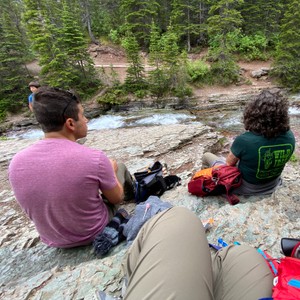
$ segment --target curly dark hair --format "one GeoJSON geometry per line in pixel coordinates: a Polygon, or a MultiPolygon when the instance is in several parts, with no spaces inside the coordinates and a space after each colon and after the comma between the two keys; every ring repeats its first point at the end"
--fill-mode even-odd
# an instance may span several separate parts
{"type": "Polygon", "coordinates": [[[254,100],[248,103],[244,110],[243,119],[245,129],[250,131],[256,133],[260,134],[267,138],[274,138],[282,133],[286,132],[290,129],[289,122],[289,118],[288,111],[289,105],[287,97],[278,89],[267,89],[263,90],[260,94],[256,96],[254,100]]]}

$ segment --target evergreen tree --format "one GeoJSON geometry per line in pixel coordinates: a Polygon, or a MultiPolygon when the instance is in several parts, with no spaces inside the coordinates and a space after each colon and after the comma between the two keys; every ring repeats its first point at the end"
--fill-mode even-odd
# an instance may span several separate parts
{"type": "Polygon", "coordinates": [[[187,60],[186,55],[181,55],[178,43],[178,35],[174,32],[172,26],[169,27],[167,32],[162,35],[160,35],[158,27],[153,22],[152,25],[149,59],[149,63],[155,68],[149,72],[149,88],[152,94],[159,98],[168,93],[178,95],[176,96],[182,97],[191,92],[187,87],[187,69],[186,62],[187,60]]]}
{"type": "Polygon", "coordinates": [[[203,34],[205,31],[205,27],[203,23],[199,22],[199,15],[202,11],[202,5],[203,1],[195,0],[172,0],[172,13],[170,19],[172,25],[175,31],[179,37],[184,38],[187,44],[187,51],[189,52],[191,49],[191,45],[196,43],[202,33],[203,34]]]}
{"type": "Polygon", "coordinates": [[[240,12],[235,8],[243,3],[243,0],[212,0],[209,13],[208,24],[209,26],[208,31],[210,39],[210,43],[213,47],[212,57],[213,61],[211,67],[212,80],[214,80],[218,83],[226,85],[237,81],[239,77],[238,67],[234,60],[232,53],[230,53],[230,34],[239,29],[242,23],[242,18],[240,12]]]}
{"type": "Polygon", "coordinates": [[[92,23],[92,1],[88,0],[79,0],[79,3],[81,7],[81,13],[83,21],[83,25],[84,23],[87,29],[91,40],[94,44],[99,44],[99,43],[95,37],[93,32],[92,23]]]}
{"type": "Polygon", "coordinates": [[[87,45],[82,32],[82,29],[74,12],[74,6],[71,11],[71,7],[64,2],[63,9],[61,18],[62,24],[62,28],[59,36],[57,41],[61,54],[57,52],[57,56],[62,55],[61,59],[65,62],[68,70],[69,68],[72,74],[68,75],[65,69],[64,71],[66,76],[64,77],[70,76],[72,80],[69,79],[70,84],[70,88],[76,88],[81,90],[85,90],[85,86],[93,88],[99,83],[96,78],[96,73],[92,62],[86,50],[87,45]]]}
{"type": "Polygon", "coordinates": [[[161,35],[158,28],[153,21],[152,23],[150,36],[149,55],[149,63],[153,68],[153,70],[150,70],[148,79],[150,92],[159,99],[168,91],[169,83],[168,76],[167,76],[163,67],[164,60],[163,59],[163,45],[161,42],[161,35]]]}
{"type": "Polygon", "coordinates": [[[211,0],[211,6],[209,12],[208,24],[209,26],[208,31],[210,40],[214,40],[224,52],[227,48],[228,44],[229,34],[230,33],[241,27],[242,23],[242,17],[239,11],[237,10],[237,6],[244,2],[242,0],[211,0]]]}
{"type": "Polygon", "coordinates": [[[161,36],[159,27],[152,21],[150,36],[149,55],[149,63],[157,69],[161,67],[163,61],[162,54],[161,36]]]}
{"type": "Polygon", "coordinates": [[[21,36],[19,19],[15,19],[20,15],[20,13],[17,1],[11,1],[3,0],[0,17],[0,120],[4,119],[7,111],[16,111],[27,102],[27,95],[28,91],[27,86],[27,80],[28,74],[25,67],[26,50],[24,40],[21,36]]]}
{"type": "Polygon", "coordinates": [[[39,63],[42,67],[41,74],[45,83],[50,85],[67,89],[76,89],[79,94],[86,96],[94,91],[99,84],[95,70],[89,57],[86,50],[86,45],[78,17],[79,13],[76,5],[71,6],[65,1],[57,3],[53,0],[53,7],[49,6],[49,1],[39,0],[38,5],[34,5],[33,0],[24,0],[26,5],[25,21],[27,21],[28,30],[33,44],[33,48],[39,56],[39,63]]]}
{"type": "Polygon", "coordinates": [[[273,36],[279,33],[279,27],[281,18],[282,18],[284,6],[284,0],[244,0],[244,3],[240,5],[240,10],[244,21],[243,28],[244,33],[248,35],[262,34],[268,38],[268,40],[272,40],[273,36]]]}
{"type": "Polygon", "coordinates": [[[127,69],[127,75],[125,81],[125,87],[127,91],[132,92],[136,92],[141,90],[146,89],[146,83],[144,78],[145,76],[144,71],[144,67],[142,63],[141,57],[139,53],[140,49],[136,38],[132,34],[128,33],[126,37],[122,41],[122,45],[126,52],[127,60],[130,65],[127,69]]]}
{"type": "Polygon", "coordinates": [[[164,71],[169,81],[169,87],[172,92],[179,95],[181,97],[185,95],[190,93],[186,87],[187,77],[187,73],[186,58],[185,54],[181,55],[178,43],[178,35],[174,32],[172,27],[170,26],[167,32],[163,35],[161,40],[163,51],[162,55],[163,59],[164,71]],[[183,92],[178,92],[181,90],[183,92]]]}
{"type": "Polygon", "coordinates": [[[159,3],[155,0],[142,1],[134,0],[121,0],[121,12],[123,16],[124,20],[124,24],[123,29],[127,32],[131,32],[135,37],[140,45],[144,47],[148,47],[149,43],[149,38],[151,27],[152,19],[156,20],[159,8],[159,3]]]}
{"type": "Polygon", "coordinates": [[[296,92],[300,91],[300,2],[297,0],[291,0],[287,5],[287,6],[282,23],[279,43],[275,60],[273,73],[278,79],[281,84],[291,89],[296,92]]]}
{"type": "Polygon", "coordinates": [[[155,23],[162,33],[167,31],[168,27],[170,23],[170,18],[172,11],[172,1],[168,0],[157,0],[159,7],[156,20],[154,19],[153,19],[155,23]]]}
{"type": "Polygon", "coordinates": [[[87,28],[92,41],[96,43],[95,39],[94,34],[98,37],[102,36],[105,37],[109,36],[112,31],[118,31],[120,26],[122,24],[120,14],[120,4],[121,0],[79,0],[80,4],[82,8],[82,14],[83,22],[87,28]]]}
{"type": "Polygon", "coordinates": [[[55,38],[57,35],[57,29],[55,25],[51,23],[50,18],[46,11],[43,0],[37,2],[34,0],[23,0],[25,5],[24,20],[26,24],[28,35],[30,39],[34,52],[38,55],[39,63],[42,67],[42,72],[43,73],[47,73],[47,71],[43,69],[43,67],[52,61],[55,57],[54,52],[52,49],[55,42],[55,38]]]}

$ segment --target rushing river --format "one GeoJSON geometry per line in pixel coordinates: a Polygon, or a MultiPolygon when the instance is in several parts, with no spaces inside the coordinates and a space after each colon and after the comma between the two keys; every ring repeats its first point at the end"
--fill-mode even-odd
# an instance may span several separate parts
{"type": "MultiPolygon", "coordinates": [[[[88,123],[88,130],[90,131],[94,130],[113,129],[125,127],[154,126],[155,125],[182,124],[194,123],[205,124],[213,127],[218,130],[228,132],[239,132],[243,130],[242,119],[242,110],[238,111],[204,112],[194,115],[187,111],[161,110],[142,110],[138,112],[106,114],[94,119],[91,119],[88,123]]],[[[7,135],[10,138],[37,139],[43,137],[43,132],[38,128],[32,128],[24,131],[12,132],[7,135]]],[[[300,108],[295,106],[294,107],[290,107],[289,112],[291,120],[291,124],[294,125],[300,124],[300,108]]]]}

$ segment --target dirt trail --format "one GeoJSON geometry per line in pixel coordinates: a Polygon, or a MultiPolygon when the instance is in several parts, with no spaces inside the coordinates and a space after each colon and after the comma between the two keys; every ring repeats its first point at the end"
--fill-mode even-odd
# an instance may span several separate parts
{"type": "MultiPolygon", "coordinates": [[[[215,86],[208,86],[201,88],[194,88],[194,95],[197,96],[206,97],[212,94],[221,94],[246,93],[255,89],[267,88],[273,86],[272,82],[265,76],[259,79],[251,78],[251,72],[260,70],[262,68],[271,68],[271,61],[254,61],[250,62],[240,61],[238,63],[241,69],[243,78],[243,82],[248,82],[246,83],[226,86],[226,87],[214,85],[215,86]]],[[[121,49],[107,46],[90,46],[89,51],[91,57],[97,69],[98,68],[103,68],[108,76],[111,72],[112,67],[118,76],[120,81],[124,82],[128,65],[125,53],[121,49]]],[[[33,75],[37,75],[40,70],[40,68],[36,61],[27,64],[28,69],[33,75]]],[[[207,54],[207,50],[203,50],[200,54],[190,54],[188,59],[195,60],[199,59],[207,54]]],[[[146,69],[149,69],[146,53],[142,53],[141,56],[146,69]]]]}
{"type": "MultiPolygon", "coordinates": [[[[243,82],[247,82],[248,83],[230,85],[225,87],[216,85],[212,86],[208,86],[201,88],[194,88],[194,96],[201,96],[206,97],[212,94],[223,94],[242,93],[246,93],[251,90],[256,89],[267,88],[273,86],[272,82],[265,76],[259,79],[252,78],[250,74],[254,71],[258,71],[262,68],[271,68],[271,61],[254,61],[250,62],[240,61],[238,63],[241,69],[242,74],[243,78],[243,82]]],[[[112,51],[113,52],[94,52],[94,55],[91,55],[93,59],[94,63],[96,67],[103,67],[106,71],[110,72],[112,65],[114,70],[118,75],[120,81],[123,82],[126,76],[126,70],[128,66],[126,57],[124,53],[112,51]]],[[[190,60],[196,60],[201,58],[207,54],[207,52],[205,49],[204,51],[198,54],[190,54],[189,57],[190,60]]],[[[146,70],[149,69],[147,58],[146,54],[142,54],[142,58],[146,70]]],[[[109,51],[106,47],[105,51],[109,51]]]]}

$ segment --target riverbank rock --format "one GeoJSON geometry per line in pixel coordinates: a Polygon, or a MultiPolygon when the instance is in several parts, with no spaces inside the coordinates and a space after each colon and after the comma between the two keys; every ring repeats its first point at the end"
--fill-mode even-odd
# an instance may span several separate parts
{"type": "MultiPolygon", "coordinates": [[[[110,157],[126,163],[131,173],[141,170],[158,160],[167,164],[169,172],[182,177],[182,185],[167,192],[160,198],[177,206],[184,206],[195,212],[201,220],[214,219],[214,223],[207,235],[209,242],[216,243],[220,236],[228,243],[236,241],[265,249],[272,255],[276,257],[280,256],[280,238],[284,236],[300,236],[300,178],[298,161],[288,163],[283,174],[283,184],[273,195],[256,197],[240,197],[240,203],[234,206],[229,205],[222,196],[198,198],[189,194],[187,190],[187,184],[193,173],[201,168],[201,157],[205,151],[217,152],[223,150],[224,138],[207,126],[196,124],[183,124],[93,131],[89,133],[85,146],[104,150],[110,157]]],[[[0,207],[1,211],[0,224],[1,228],[0,251],[1,260],[0,275],[0,299],[91,299],[94,291],[99,289],[115,295],[120,295],[123,274],[121,268],[122,261],[127,251],[126,243],[120,244],[106,257],[100,259],[94,256],[91,246],[68,249],[52,249],[41,243],[32,222],[20,211],[7,180],[7,167],[14,154],[34,142],[34,140],[2,139],[0,143],[0,177],[2,189],[0,193],[0,207]]],[[[134,202],[122,206],[129,212],[134,212],[134,202]]]]}

